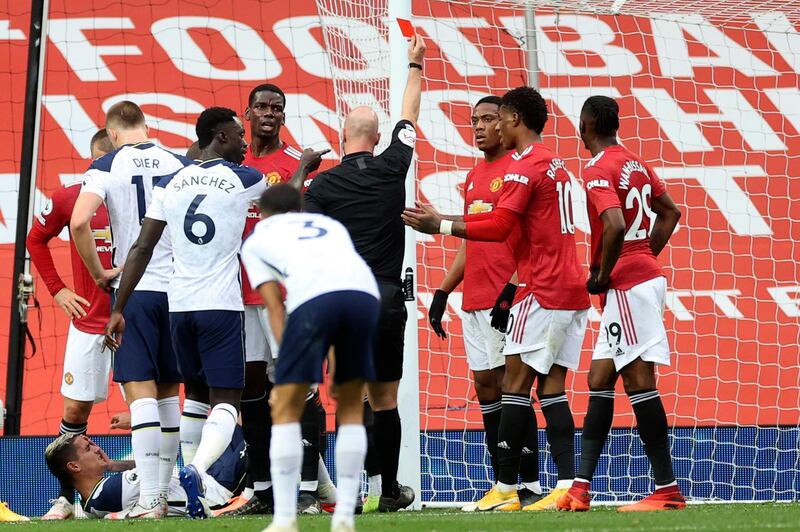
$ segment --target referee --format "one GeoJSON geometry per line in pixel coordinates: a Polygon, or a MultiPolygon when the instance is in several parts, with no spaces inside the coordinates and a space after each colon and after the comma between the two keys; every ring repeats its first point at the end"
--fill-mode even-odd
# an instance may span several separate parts
{"type": "Polygon", "coordinates": [[[352,110],[345,120],[343,135],[343,158],[339,165],[317,175],[305,194],[306,211],[325,214],[341,222],[348,230],[358,252],[370,267],[378,282],[381,299],[381,309],[374,353],[376,382],[368,383],[369,402],[374,412],[375,446],[380,457],[382,480],[382,493],[378,508],[379,512],[392,512],[407,507],[414,501],[415,495],[412,489],[397,482],[401,435],[401,424],[397,406],[398,385],[402,376],[404,332],[407,315],[401,281],[404,246],[404,226],[401,217],[405,204],[405,179],[412,161],[416,137],[415,124],[419,115],[421,88],[421,72],[425,46],[421,36],[411,37],[409,49],[409,73],[402,104],[401,120],[395,125],[390,145],[380,155],[374,156],[373,152],[380,139],[378,115],[370,107],[359,107],[352,110]]]}

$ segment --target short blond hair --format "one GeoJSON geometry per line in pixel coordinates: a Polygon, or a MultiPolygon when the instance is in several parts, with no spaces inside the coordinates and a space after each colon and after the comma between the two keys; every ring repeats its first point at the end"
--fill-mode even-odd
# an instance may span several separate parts
{"type": "Polygon", "coordinates": [[[62,484],[72,486],[72,480],[70,472],[67,469],[67,463],[75,459],[75,452],[73,444],[75,439],[79,435],[68,433],[61,435],[48,445],[45,451],[45,458],[48,468],[51,472],[62,484]]]}

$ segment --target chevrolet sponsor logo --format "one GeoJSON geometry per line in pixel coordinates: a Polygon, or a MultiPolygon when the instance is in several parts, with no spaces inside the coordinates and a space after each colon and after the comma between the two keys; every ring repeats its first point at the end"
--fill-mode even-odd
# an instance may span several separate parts
{"type": "Polygon", "coordinates": [[[110,227],[106,226],[105,228],[101,229],[93,229],[93,236],[95,240],[104,240],[105,242],[112,243],[112,233],[110,227]]]}
{"type": "Polygon", "coordinates": [[[469,215],[491,212],[493,209],[493,203],[486,203],[482,200],[474,200],[468,207],[467,211],[469,215]]]}

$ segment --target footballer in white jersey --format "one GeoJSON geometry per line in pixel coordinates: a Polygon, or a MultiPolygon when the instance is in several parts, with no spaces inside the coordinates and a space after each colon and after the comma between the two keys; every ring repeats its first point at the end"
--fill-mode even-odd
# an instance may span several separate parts
{"type": "Polygon", "coordinates": [[[303,454],[300,421],[309,384],[322,381],[322,365],[330,347],[334,348],[336,362],[333,379],[336,387],[339,428],[336,452],[338,491],[333,523],[352,521],[355,500],[360,488],[360,476],[367,444],[363,421],[363,396],[365,383],[375,379],[372,353],[380,306],[378,287],[372,272],[356,251],[348,232],[342,224],[323,215],[300,212],[301,200],[299,192],[289,185],[277,185],[267,190],[259,201],[263,219],[243,245],[242,259],[252,286],[264,299],[273,333],[279,346],[274,388],[271,397],[273,423],[270,453],[276,519],[272,526],[289,526],[293,521],[297,500],[296,479],[300,476],[303,454]],[[284,303],[281,284],[287,293],[284,303]]]}
{"type": "Polygon", "coordinates": [[[173,345],[185,386],[186,398],[201,403],[210,402],[211,410],[194,456],[181,471],[180,480],[187,494],[187,511],[192,518],[203,518],[209,516],[202,476],[229,443],[237,422],[239,405],[244,384],[244,352],[243,307],[239,274],[238,252],[249,205],[266,189],[266,181],[259,171],[240,165],[247,147],[242,124],[233,110],[214,106],[200,114],[196,127],[202,160],[162,179],[157,186],[152,204],[146,213],[139,238],[128,256],[107,331],[107,344],[116,349],[126,326],[123,313],[165,228],[169,231],[173,247],[174,272],[169,284],[169,318],[173,345]]]}

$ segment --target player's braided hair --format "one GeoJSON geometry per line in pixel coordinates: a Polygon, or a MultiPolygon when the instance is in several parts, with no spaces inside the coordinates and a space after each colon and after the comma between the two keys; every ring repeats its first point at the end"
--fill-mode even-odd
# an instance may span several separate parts
{"type": "Polygon", "coordinates": [[[502,97],[502,106],[510,109],[519,114],[525,126],[538,134],[541,133],[548,118],[547,114],[548,110],[545,101],[539,92],[535,88],[522,86],[511,90],[502,97]]]}
{"type": "Polygon", "coordinates": [[[76,458],[76,451],[73,443],[77,435],[72,433],[68,433],[60,436],[48,445],[45,451],[45,459],[48,468],[55,477],[65,486],[71,486],[73,485],[70,473],[67,469],[67,463],[76,458]]]}
{"type": "Polygon", "coordinates": [[[284,107],[286,103],[286,97],[283,91],[277,86],[273,84],[265,83],[266,84],[261,84],[252,89],[249,95],[248,100],[248,106],[252,106],[254,100],[257,93],[266,91],[275,93],[282,96],[284,107]]]}
{"type": "Polygon", "coordinates": [[[490,95],[482,98],[476,102],[475,107],[485,103],[497,105],[498,107],[502,105],[502,98],[498,96],[494,95],[490,95]]]}
{"type": "Polygon", "coordinates": [[[594,130],[597,135],[601,137],[615,137],[619,127],[619,107],[616,101],[612,98],[605,96],[596,95],[588,98],[585,102],[582,109],[582,114],[588,115],[592,120],[594,124],[594,130]]]}
{"type": "Polygon", "coordinates": [[[204,110],[198,118],[196,125],[196,132],[198,139],[198,147],[202,149],[206,148],[211,142],[216,133],[219,131],[220,126],[234,120],[236,116],[236,112],[230,109],[222,107],[211,107],[204,110]]]}

